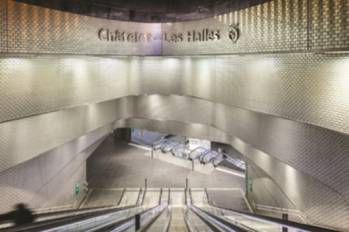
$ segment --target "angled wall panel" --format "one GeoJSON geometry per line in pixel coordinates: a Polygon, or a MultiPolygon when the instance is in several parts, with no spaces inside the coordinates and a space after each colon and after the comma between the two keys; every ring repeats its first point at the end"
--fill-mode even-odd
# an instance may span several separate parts
{"type": "MultiPolygon", "coordinates": [[[[155,35],[159,33],[161,29],[160,24],[141,24],[129,22],[113,21],[64,12],[17,2],[8,0],[8,19],[9,53],[24,53],[83,54],[108,54],[131,55],[161,55],[161,41],[156,40],[149,42],[135,42],[136,35],[133,33],[151,33],[155,35]],[[133,42],[120,42],[101,40],[99,38],[99,32],[101,28],[113,32],[117,30],[130,34],[133,42]]],[[[124,39],[127,39],[126,34],[124,39]]]]}
{"type": "Polygon", "coordinates": [[[0,0],[0,53],[8,52],[7,51],[7,0],[0,0]]]}
{"type": "Polygon", "coordinates": [[[57,206],[71,206],[76,202],[77,198],[74,194],[74,188],[77,183],[82,184],[86,179],[86,160],[91,153],[95,150],[109,132],[109,128],[101,128],[66,144],[52,150],[10,169],[0,173],[0,182],[1,194],[0,201],[1,205],[0,212],[2,213],[11,210],[14,205],[20,202],[28,203],[31,208],[41,208],[57,206]]]}

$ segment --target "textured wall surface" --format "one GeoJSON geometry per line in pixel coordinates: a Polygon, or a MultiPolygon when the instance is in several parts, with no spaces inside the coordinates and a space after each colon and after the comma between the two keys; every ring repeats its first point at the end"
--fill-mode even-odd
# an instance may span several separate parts
{"type": "Polygon", "coordinates": [[[280,51],[299,51],[307,49],[308,30],[307,26],[307,1],[291,0],[276,0],[274,1],[268,1],[262,4],[241,10],[218,16],[214,18],[184,23],[164,24],[164,31],[173,31],[177,32],[194,30],[199,31],[203,26],[212,29],[218,28],[223,32],[221,41],[215,42],[186,42],[179,45],[175,43],[164,43],[163,54],[201,54],[222,53],[236,53],[257,52],[280,51]],[[228,34],[230,25],[239,25],[241,35],[239,40],[235,44],[230,40],[228,34]]]}
{"type": "Polygon", "coordinates": [[[87,103],[98,102],[130,95],[155,94],[192,96],[231,106],[238,107],[320,126],[344,133],[349,133],[349,92],[347,88],[349,81],[349,56],[341,54],[331,55],[309,54],[301,54],[229,56],[203,57],[136,57],[102,58],[81,56],[77,57],[56,57],[52,56],[32,58],[0,58],[0,121],[6,121],[87,103]]]}
{"type": "MultiPolygon", "coordinates": [[[[348,50],[349,32],[348,21],[349,3],[345,0],[276,0],[246,9],[202,21],[168,24],[142,24],[112,21],[50,10],[6,0],[0,0],[0,172],[11,172],[1,183],[9,184],[16,183],[16,175],[22,176],[42,169],[31,167],[20,169],[21,165],[25,165],[40,155],[104,126],[111,130],[110,124],[117,120],[115,126],[132,126],[199,137],[230,144],[261,169],[289,200],[289,204],[303,211],[317,223],[345,229],[349,227],[348,209],[349,183],[348,177],[349,127],[349,54],[319,54],[328,50],[348,50]],[[223,32],[220,41],[200,42],[117,42],[98,41],[97,33],[101,27],[131,32],[172,33],[217,28],[223,32]],[[105,57],[53,55],[52,54],[178,55],[180,57],[105,57]],[[236,44],[229,40],[228,31],[230,24],[239,24],[241,36],[236,44]],[[239,53],[243,55],[205,56],[205,54],[221,54],[239,53]],[[299,51],[306,53],[275,54],[299,51]],[[247,55],[251,53],[273,53],[271,54],[247,55]],[[32,55],[17,55],[20,53],[35,53],[32,55]],[[188,56],[196,53],[203,56],[188,56]]],[[[11,196],[11,191],[26,199],[32,198],[13,189],[6,192],[11,196]]],[[[78,170],[77,178],[85,171],[75,167],[71,169],[78,170]]],[[[63,177],[57,177],[57,183],[61,186],[63,177]]],[[[37,187],[45,183],[35,179],[37,187]]],[[[49,189],[43,188],[43,200],[49,189]]],[[[253,197],[258,201],[269,201],[268,199],[253,197]]],[[[273,203],[284,205],[282,200],[273,203]]],[[[46,200],[37,201],[46,205],[46,200]]]]}
{"type": "Polygon", "coordinates": [[[3,53],[7,51],[7,10],[6,3],[7,5],[7,0],[0,0],[0,53],[3,53]]]}
{"type": "Polygon", "coordinates": [[[155,34],[161,31],[161,24],[142,24],[125,22],[111,21],[53,10],[29,5],[8,0],[8,35],[9,39],[8,48],[9,52],[14,53],[43,53],[98,54],[123,54],[146,55],[161,54],[161,45],[160,41],[146,42],[119,42],[121,43],[101,41],[98,38],[98,31],[102,28],[124,31],[131,33],[137,32],[140,33],[147,32],[155,34]]]}
{"type": "Polygon", "coordinates": [[[349,24],[348,20],[349,4],[347,0],[274,0],[245,9],[207,19],[190,22],[159,24],[151,24],[133,23],[118,21],[112,21],[42,8],[8,0],[8,52],[15,53],[108,54],[133,55],[172,55],[195,54],[225,54],[236,53],[300,51],[349,49],[349,24]],[[105,28],[133,33],[150,33],[159,38],[150,42],[111,42],[99,41],[97,31],[101,28],[105,28]],[[187,33],[193,31],[200,32],[206,28],[212,30],[220,30],[220,40],[212,41],[188,42],[187,33]],[[230,25],[238,25],[240,32],[240,38],[235,44],[229,39],[230,25]],[[183,33],[183,41],[169,42],[172,35],[183,33]],[[167,33],[167,39],[162,42],[160,38],[162,33],[167,33]]]}
{"type": "Polygon", "coordinates": [[[0,205],[0,213],[8,211],[17,203],[21,202],[28,203],[30,207],[35,208],[50,207],[54,206],[71,205],[75,202],[77,198],[74,194],[74,188],[76,183],[81,183],[86,180],[86,160],[103,140],[105,136],[110,130],[97,130],[43,154],[31,160],[0,173],[0,186],[1,190],[0,205]]]}
{"type": "MultiPolygon", "coordinates": [[[[345,200],[346,193],[342,194],[337,192],[320,181],[294,168],[277,158],[275,158],[255,148],[236,137],[225,134],[224,132],[208,125],[185,123],[178,121],[161,121],[135,118],[116,123],[120,128],[125,126],[143,128],[189,136],[210,139],[225,138],[221,142],[229,144],[245,155],[248,161],[261,168],[262,174],[252,176],[258,180],[253,183],[254,192],[250,196],[256,204],[272,205],[277,207],[294,208],[298,209],[306,215],[309,222],[322,226],[327,226],[338,229],[342,231],[348,231],[349,227],[349,205],[347,200],[345,200]]],[[[332,181],[343,181],[346,185],[348,182],[347,171],[341,173],[336,172],[338,178],[332,181]]],[[[343,162],[348,163],[345,157],[343,162]]]]}
{"type": "MultiPolygon", "coordinates": [[[[55,147],[60,146],[87,133],[111,123],[123,114],[116,112],[116,108],[123,112],[123,107],[119,107],[113,102],[106,102],[96,105],[82,106],[69,110],[65,110],[36,116],[0,124],[0,171],[5,170],[15,165],[31,159],[40,154],[48,151],[55,147]]],[[[116,104],[122,104],[121,100],[116,104]]]]}
{"type": "MultiPolygon", "coordinates": [[[[97,121],[102,124],[117,120],[115,127],[129,126],[192,136],[230,144],[234,147],[267,173],[291,201],[294,206],[304,212],[316,222],[344,228],[349,225],[348,210],[349,191],[348,184],[348,157],[349,139],[348,135],[322,128],[272,116],[195,98],[176,96],[148,95],[150,96],[129,97],[109,102],[94,104],[88,108],[91,115],[95,115],[97,121]],[[106,115],[107,120],[100,120],[100,115],[106,115]]],[[[7,146],[12,143],[1,140],[3,151],[1,158],[4,164],[10,165],[8,154],[16,154],[17,163],[37,154],[37,149],[43,149],[41,143],[50,144],[58,139],[53,136],[44,136],[40,130],[47,131],[42,127],[36,127],[37,137],[32,140],[42,142],[28,146],[32,141],[23,140],[31,137],[30,133],[21,135],[22,130],[12,130],[13,141],[17,141],[17,145],[12,148],[7,146]],[[27,153],[23,150],[17,153],[15,147],[26,147],[27,153]],[[17,136],[24,139],[16,140],[17,136]]],[[[80,126],[79,121],[95,121],[83,119],[81,112],[86,112],[85,106],[64,110],[66,117],[62,119],[60,111],[28,118],[39,118],[36,120],[44,120],[43,116],[57,114],[55,125],[61,130],[55,129],[60,142],[68,141],[71,135],[65,126],[66,121],[80,126]]],[[[22,119],[0,124],[4,126],[11,124],[24,125],[26,119],[22,119]]],[[[39,121],[35,124],[27,123],[31,126],[45,124],[39,121]]],[[[79,134],[84,135],[85,131],[80,129],[79,134]]],[[[7,138],[6,134],[1,134],[0,138],[7,138]]],[[[82,124],[86,126],[91,124],[82,124]]]]}
{"type": "Polygon", "coordinates": [[[349,14],[349,1],[345,0],[314,0],[316,1],[311,1],[309,9],[310,13],[310,21],[311,23],[309,37],[310,38],[309,43],[310,48],[316,50],[334,49],[349,48],[349,22],[348,18],[349,14]]]}

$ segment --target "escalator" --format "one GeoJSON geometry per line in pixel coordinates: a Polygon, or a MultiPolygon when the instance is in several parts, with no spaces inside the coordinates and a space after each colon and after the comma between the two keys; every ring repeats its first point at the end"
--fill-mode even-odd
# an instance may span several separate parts
{"type": "Polygon", "coordinates": [[[0,229],[0,232],[39,231],[51,232],[68,231],[95,232],[122,231],[177,232],[218,232],[222,231],[249,232],[279,232],[283,231],[296,232],[314,231],[317,232],[331,232],[336,230],[317,227],[265,216],[220,207],[210,204],[210,200],[206,189],[145,189],[124,190],[118,205],[71,210],[52,212],[49,213],[49,217],[45,219],[44,214],[41,220],[28,225],[0,229]],[[132,203],[132,205],[127,205],[127,202],[132,203]]]}
{"type": "Polygon", "coordinates": [[[209,202],[207,191],[198,189],[190,189],[185,192],[185,203],[180,208],[178,204],[178,199],[170,199],[177,204],[170,204],[167,210],[160,215],[145,231],[186,231],[190,232],[194,231],[199,232],[219,231],[252,232],[280,232],[284,231],[293,232],[330,232],[337,231],[331,229],[288,221],[281,219],[264,216],[251,213],[243,212],[230,209],[222,208],[212,205],[209,202]]]}
{"type": "Polygon", "coordinates": [[[211,204],[206,189],[201,193],[189,190],[189,194],[191,199],[192,205],[189,206],[190,208],[208,222],[215,226],[218,231],[237,231],[260,232],[280,232],[284,231],[293,232],[304,232],[308,231],[321,232],[332,232],[336,230],[305,224],[285,220],[266,216],[219,207],[211,204]]]}

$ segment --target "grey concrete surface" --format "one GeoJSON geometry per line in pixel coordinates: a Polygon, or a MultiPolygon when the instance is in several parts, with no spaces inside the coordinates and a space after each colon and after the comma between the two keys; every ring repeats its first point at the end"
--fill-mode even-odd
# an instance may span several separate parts
{"type": "Polygon", "coordinates": [[[127,188],[142,187],[144,184],[144,179],[148,178],[148,187],[154,187],[159,188],[163,187],[180,188],[185,186],[185,179],[188,178],[190,187],[218,187],[223,188],[228,187],[243,188],[243,180],[233,175],[217,171],[213,171],[210,175],[194,172],[186,168],[181,167],[165,162],[145,156],[146,151],[138,148],[132,147],[123,142],[106,140],[101,145],[87,161],[87,179],[91,188],[127,188]]]}

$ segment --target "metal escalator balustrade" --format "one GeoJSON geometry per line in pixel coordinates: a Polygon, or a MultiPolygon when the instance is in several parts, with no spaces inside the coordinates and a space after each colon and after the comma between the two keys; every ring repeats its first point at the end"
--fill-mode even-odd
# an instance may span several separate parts
{"type": "Polygon", "coordinates": [[[243,212],[235,210],[219,207],[212,204],[210,200],[206,188],[203,194],[195,194],[195,190],[190,189],[188,191],[191,204],[187,206],[196,213],[204,220],[206,220],[210,223],[212,223],[224,231],[257,231],[278,232],[283,231],[287,228],[288,232],[304,232],[308,231],[321,232],[335,232],[336,230],[305,224],[290,221],[256,214],[252,213],[243,212]]]}
{"type": "Polygon", "coordinates": [[[193,205],[190,205],[189,208],[191,210],[199,217],[214,231],[234,232],[252,232],[249,230],[247,230],[228,222],[217,216],[207,212],[193,205]]]}
{"type": "Polygon", "coordinates": [[[106,223],[102,225],[89,229],[91,230],[86,230],[86,232],[92,232],[121,231],[141,231],[145,230],[143,228],[147,227],[149,222],[150,223],[151,223],[153,219],[154,219],[160,215],[168,206],[167,204],[162,204],[149,209],[145,210],[127,218],[117,222],[110,220],[106,223]]]}
{"type": "MultiPolygon", "coordinates": [[[[127,207],[117,208],[101,210],[102,211],[94,212],[82,213],[77,215],[61,217],[54,219],[44,220],[46,221],[35,222],[31,224],[20,226],[16,226],[0,230],[2,232],[10,232],[31,231],[69,231],[68,228],[73,228],[74,226],[78,227],[80,226],[79,222],[83,222],[83,221],[87,223],[91,221],[98,221],[95,219],[102,218],[109,216],[114,216],[123,212],[136,208],[138,208],[134,206],[129,206],[127,207]]],[[[69,230],[72,231],[80,231],[78,230],[69,230]]]]}
{"type": "Polygon", "coordinates": [[[201,156],[200,157],[199,159],[202,164],[207,164],[211,162],[218,156],[218,152],[212,150],[208,152],[201,156]]]}
{"type": "Polygon", "coordinates": [[[198,147],[196,148],[190,152],[189,157],[190,161],[191,160],[199,159],[202,156],[209,152],[210,150],[207,149],[203,147],[198,147]]]}
{"type": "Polygon", "coordinates": [[[335,232],[336,230],[310,225],[294,222],[272,217],[254,214],[254,213],[241,212],[236,210],[223,208],[211,205],[203,207],[198,207],[201,211],[219,218],[225,222],[231,223],[235,225],[248,231],[282,231],[283,228],[287,228],[291,232],[306,232],[310,231],[321,232],[335,232]]]}
{"type": "Polygon", "coordinates": [[[166,208],[166,209],[162,211],[159,215],[152,220],[146,225],[139,230],[140,231],[161,232],[165,232],[169,231],[169,227],[171,222],[171,218],[172,216],[171,211],[169,207],[166,208]]]}
{"type": "MultiPolygon", "coordinates": [[[[75,210],[69,210],[46,213],[44,214],[49,216],[46,220],[38,221],[28,225],[10,227],[0,231],[12,232],[25,231],[85,231],[90,228],[103,224],[109,220],[115,220],[119,221],[131,215],[134,215],[142,211],[144,211],[144,207],[138,205],[137,203],[142,200],[141,193],[144,197],[145,192],[143,189],[139,189],[136,193],[137,193],[137,202],[121,207],[119,203],[117,206],[109,207],[97,207],[75,210]],[[57,217],[54,217],[54,213],[58,215],[57,217]]],[[[122,195],[122,199],[123,197],[127,198],[128,191],[124,190],[122,195]]]]}

